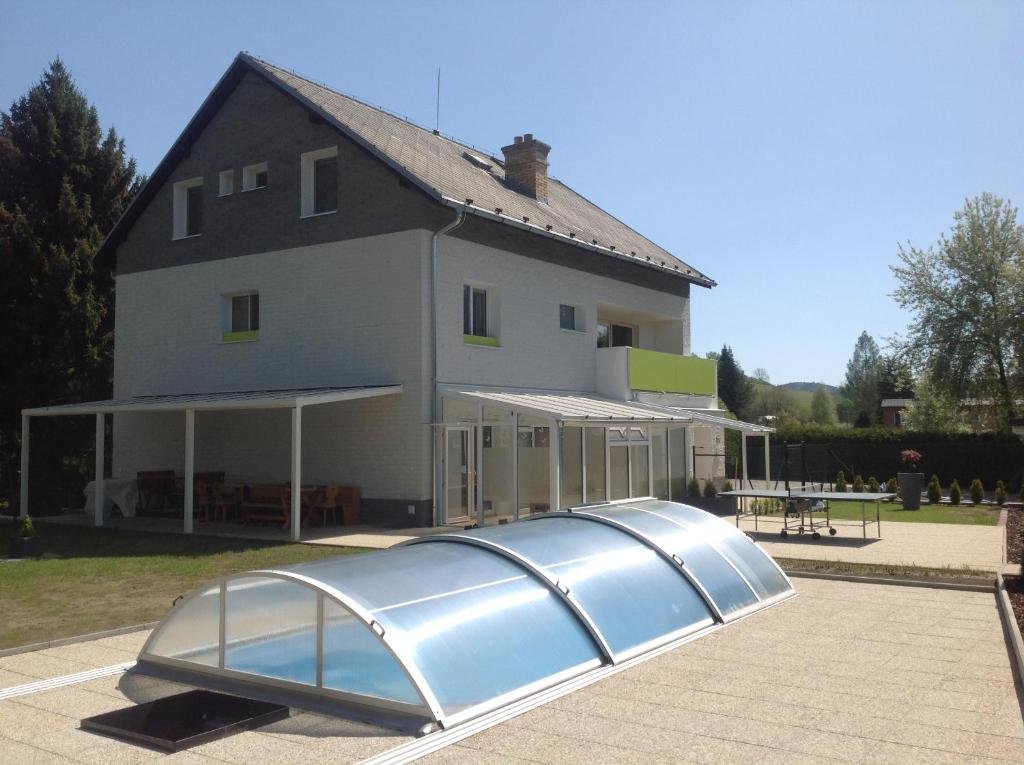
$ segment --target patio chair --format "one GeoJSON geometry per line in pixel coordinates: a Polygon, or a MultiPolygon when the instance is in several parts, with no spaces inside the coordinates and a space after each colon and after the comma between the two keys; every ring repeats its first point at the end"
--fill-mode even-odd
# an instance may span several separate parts
{"type": "Polygon", "coordinates": [[[361,489],[356,486],[338,486],[337,505],[342,509],[342,521],[345,526],[357,525],[360,521],[361,489]]]}
{"type": "Polygon", "coordinates": [[[313,501],[309,503],[308,508],[311,514],[314,512],[319,513],[323,526],[327,525],[328,517],[330,517],[333,524],[337,522],[337,514],[339,507],[339,487],[334,484],[330,484],[321,492],[314,497],[313,501]]]}

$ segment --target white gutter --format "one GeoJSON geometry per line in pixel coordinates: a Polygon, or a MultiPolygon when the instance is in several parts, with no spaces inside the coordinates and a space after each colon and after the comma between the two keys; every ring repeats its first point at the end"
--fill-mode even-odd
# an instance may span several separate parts
{"type": "MultiPolygon", "coordinates": [[[[431,423],[438,423],[438,324],[437,320],[438,266],[438,239],[461,226],[465,219],[465,206],[455,206],[457,215],[453,221],[432,234],[430,258],[430,316],[431,338],[431,423]]],[[[437,443],[437,435],[431,427],[431,458],[432,504],[438,501],[438,489],[437,472],[438,466],[437,443]]],[[[434,506],[434,522],[438,520],[438,508],[434,506]]]]}

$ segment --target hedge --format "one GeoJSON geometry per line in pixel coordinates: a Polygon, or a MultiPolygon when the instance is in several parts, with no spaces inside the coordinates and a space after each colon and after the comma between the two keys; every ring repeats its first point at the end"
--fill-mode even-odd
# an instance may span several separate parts
{"type": "MultiPolygon", "coordinates": [[[[879,427],[859,429],[815,426],[781,428],[771,435],[772,453],[772,477],[777,479],[781,467],[783,444],[794,445],[802,443],[817,446],[809,450],[808,467],[812,480],[832,480],[840,468],[848,475],[872,475],[885,479],[904,470],[898,454],[905,449],[914,449],[922,454],[923,458],[916,471],[928,475],[937,474],[942,484],[947,486],[954,477],[969,482],[978,477],[988,487],[1003,479],[1010,490],[1019,491],[1024,467],[1024,445],[1018,437],[1005,433],[926,433],[879,427]]],[[[763,475],[763,449],[758,449],[758,439],[749,439],[748,448],[752,475],[763,475]]],[[[790,479],[798,480],[799,466],[790,466],[790,479]]]]}

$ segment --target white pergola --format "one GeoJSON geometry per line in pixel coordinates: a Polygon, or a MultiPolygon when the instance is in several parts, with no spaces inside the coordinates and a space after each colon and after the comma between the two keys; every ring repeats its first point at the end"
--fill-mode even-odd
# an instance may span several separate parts
{"type": "MultiPolygon", "coordinates": [[[[193,533],[195,429],[195,412],[200,411],[291,409],[291,486],[301,487],[302,463],[301,441],[302,433],[302,411],[305,407],[402,393],[403,387],[395,385],[180,394],[146,396],[50,406],[22,410],[21,476],[20,487],[20,514],[23,518],[28,512],[29,493],[28,489],[29,467],[30,423],[32,417],[94,415],[96,419],[95,444],[95,526],[103,525],[105,456],[105,418],[107,414],[137,412],[184,412],[185,422],[184,533],[193,533]]],[[[301,492],[295,489],[291,494],[291,538],[296,542],[300,539],[301,507],[301,492]]]]}

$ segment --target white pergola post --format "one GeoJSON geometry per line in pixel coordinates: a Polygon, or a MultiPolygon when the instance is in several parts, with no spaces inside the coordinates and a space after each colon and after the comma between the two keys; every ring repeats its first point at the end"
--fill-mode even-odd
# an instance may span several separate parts
{"type": "Polygon", "coordinates": [[[768,484],[770,483],[770,440],[769,433],[765,431],[764,438],[765,466],[765,474],[766,488],[769,488],[768,484]]]}
{"type": "Polygon", "coordinates": [[[519,421],[519,416],[514,411],[511,415],[512,426],[511,473],[512,520],[518,520],[520,507],[519,500],[519,487],[518,456],[519,448],[518,443],[519,421]]]}
{"type": "Polygon", "coordinates": [[[475,507],[477,520],[482,526],[484,521],[483,510],[483,499],[484,495],[483,486],[483,445],[484,407],[481,403],[478,407],[478,420],[476,429],[475,452],[473,463],[475,473],[474,477],[475,507]]]}
{"type": "Polygon", "coordinates": [[[185,465],[184,488],[184,533],[189,534],[193,532],[194,524],[194,462],[195,440],[195,410],[188,408],[185,412],[185,465]]]}
{"type": "Polygon", "coordinates": [[[741,489],[750,487],[748,475],[747,454],[747,443],[746,439],[748,435],[746,431],[741,431],[741,450],[742,472],[742,478],[741,489]]]}
{"type": "Polygon", "coordinates": [[[550,478],[549,510],[554,511],[560,509],[560,434],[558,420],[552,419],[550,425],[549,448],[549,472],[550,478]]]}
{"type": "Polygon", "coordinates": [[[20,453],[20,488],[19,517],[24,518],[28,515],[29,482],[30,415],[22,413],[21,455],[20,453]]]}
{"type": "Polygon", "coordinates": [[[94,524],[97,528],[103,525],[104,515],[105,493],[105,414],[100,412],[95,415],[95,469],[94,498],[95,502],[94,515],[94,524]]]}
{"type": "Polygon", "coordinates": [[[291,539],[296,542],[300,541],[301,505],[301,493],[302,489],[301,474],[302,407],[297,404],[292,410],[291,465],[291,539]]]}

